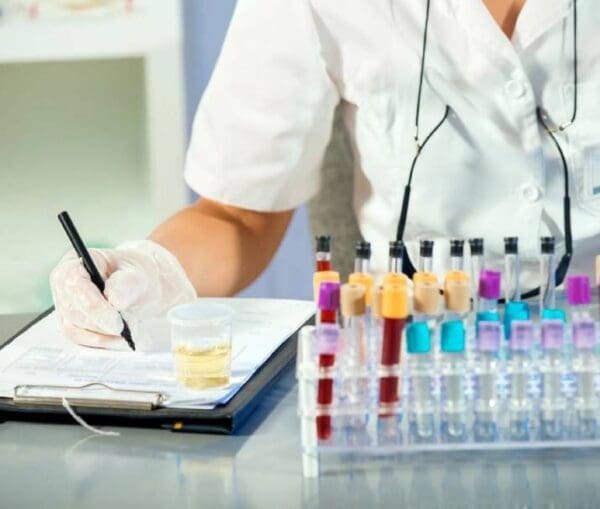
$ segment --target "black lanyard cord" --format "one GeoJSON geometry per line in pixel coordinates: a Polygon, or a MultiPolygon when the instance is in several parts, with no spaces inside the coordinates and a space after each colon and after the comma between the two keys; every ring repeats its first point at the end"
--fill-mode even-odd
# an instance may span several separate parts
{"type": "MultiPolygon", "coordinates": [[[[570,184],[568,166],[564,152],[555,134],[564,131],[575,122],[578,111],[578,27],[577,0],[572,0],[573,4],[573,110],[570,121],[552,129],[547,122],[547,116],[539,106],[536,111],[538,120],[553,142],[559,154],[563,166],[564,182],[563,211],[565,246],[565,253],[558,264],[555,277],[557,286],[565,280],[573,253],[573,245],[571,217],[570,184]]],[[[400,215],[397,227],[396,240],[403,241],[408,215],[412,182],[417,162],[423,150],[431,138],[446,121],[451,110],[449,106],[446,106],[444,116],[427,136],[421,145],[419,141],[420,113],[424,79],[424,71],[429,28],[431,0],[427,0],[426,7],[419,78],[415,117],[415,133],[416,153],[413,159],[404,191],[400,215]]],[[[416,270],[406,253],[403,260],[403,271],[408,277],[412,277],[416,270]]],[[[523,294],[523,299],[539,295],[540,289],[536,288],[523,294]]]]}
{"type": "MultiPolygon", "coordinates": [[[[404,235],[409,207],[412,181],[416,165],[420,155],[427,144],[432,137],[444,123],[448,117],[450,112],[450,108],[447,104],[443,117],[427,136],[421,144],[419,140],[420,116],[421,103],[423,88],[425,63],[430,15],[431,0],[427,0],[423,35],[422,48],[420,63],[419,82],[416,105],[415,120],[415,135],[414,139],[416,146],[416,152],[411,165],[408,178],[404,190],[400,216],[397,226],[396,241],[402,241],[404,235]]],[[[409,263],[407,276],[412,277],[415,271],[414,266],[409,263]]],[[[405,254],[404,259],[408,259],[405,254]]]]}

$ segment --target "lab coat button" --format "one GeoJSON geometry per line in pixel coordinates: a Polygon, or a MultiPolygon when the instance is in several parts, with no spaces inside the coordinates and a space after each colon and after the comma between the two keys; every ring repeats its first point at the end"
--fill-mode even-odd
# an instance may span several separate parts
{"type": "Polygon", "coordinates": [[[514,98],[520,98],[525,94],[526,88],[523,82],[519,80],[511,80],[506,83],[505,89],[507,94],[514,98]]]}
{"type": "Polygon", "coordinates": [[[539,200],[541,196],[541,191],[538,186],[532,185],[526,185],[521,188],[521,193],[523,198],[527,201],[533,203],[539,200]]]}

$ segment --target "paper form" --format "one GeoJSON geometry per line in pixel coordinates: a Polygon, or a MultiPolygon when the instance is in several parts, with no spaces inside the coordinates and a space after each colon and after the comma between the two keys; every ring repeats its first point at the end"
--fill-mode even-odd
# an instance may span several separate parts
{"type": "Polygon", "coordinates": [[[110,351],[79,346],[62,337],[58,330],[56,315],[52,313],[36,324],[0,351],[0,397],[13,397],[15,385],[50,385],[75,387],[94,382],[100,382],[116,389],[153,391],[163,394],[166,399],[164,406],[174,408],[213,408],[230,400],[239,389],[288,337],[292,335],[314,312],[314,303],[307,301],[294,301],[263,299],[209,299],[225,303],[235,310],[232,340],[232,366],[231,383],[227,388],[193,391],[180,387],[175,379],[174,362],[167,341],[163,351],[143,352],[110,351]]]}

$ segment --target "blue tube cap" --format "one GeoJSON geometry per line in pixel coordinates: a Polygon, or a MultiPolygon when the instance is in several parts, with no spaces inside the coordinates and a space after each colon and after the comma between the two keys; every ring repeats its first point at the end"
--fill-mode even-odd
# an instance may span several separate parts
{"type": "Polygon", "coordinates": [[[566,323],[566,314],[564,310],[556,308],[557,309],[545,308],[542,312],[542,320],[560,320],[566,323]]]}
{"type": "Polygon", "coordinates": [[[500,320],[500,315],[498,311],[479,311],[481,312],[477,312],[476,319],[477,322],[483,321],[490,322],[499,322],[500,320]]]}
{"type": "Polygon", "coordinates": [[[463,322],[459,320],[455,320],[442,323],[441,330],[441,348],[442,352],[451,353],[459,353],[465,351],[465,328],[463,322]]]}
{"type": "Polygon", "coordinates": [[[515,301],[511,302],[507,302],[505,306],[504,321],[505,338],[509,340],[511,328],[512,321],[525,321],[530,320],[530,309],[528,303],[521,301],[515,301]]]}
{"type": "Polygon", "coordinates": [[[431,350],[431,337],[428,325],[426,322],[418,321],[419,322],[414,322],[407,327],[407,352],[413,354],[429,353],[431,350]]]}

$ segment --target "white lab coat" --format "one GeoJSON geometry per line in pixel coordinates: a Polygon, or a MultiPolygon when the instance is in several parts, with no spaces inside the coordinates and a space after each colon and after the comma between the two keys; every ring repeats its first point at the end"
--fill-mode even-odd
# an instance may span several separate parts
{"type": "MultiPolygon", "coordinates": [[[[355,152],[355,209],[363,236],[374,244],[374,267],[382,272],[387,264],[387,242],[395,236],[404,186],[415,150],[413,138],[419,68],[426,1],[419,0],[239,0],[216,70],[197,112],[185,173],[188,184],[201,195],[221,202],[255,210],[272,211],[294,208],[310,199],[319,189],[321,161],[329,140],[334,109],[341,99],[355,152]]],[[[422,139],[442,117],[446,103],[453,109],[449,119],[430,142],[417,164],[406,232],[412,260],[417,263],[417,239],[436,239],[434,268],[440,272],[447,268],[449,238],[485,237],[487,259],[501,260],[504,236],[518,236],[528,285],[537,285],[539,235],[556,235],[558,256],[563,253],[563,174],[558,153],[536,120],[536,105],[542,106],[557,125],[568,121],[572,111],[572,8],[570,0],[526,0],[511,42],[507,39],[480,0],[432,0],[432,4],[421,121],[422,139]]],[[[572,219],[576,253],[570,273],[593,271],[593,255],[600,253],[600,8],[595,0],[579,0],[579,105],[576,123],[561,137],[571,171],[572,219]]]]}

